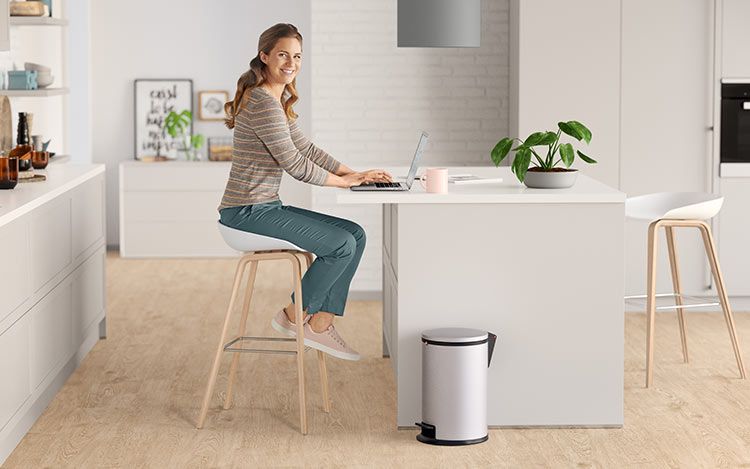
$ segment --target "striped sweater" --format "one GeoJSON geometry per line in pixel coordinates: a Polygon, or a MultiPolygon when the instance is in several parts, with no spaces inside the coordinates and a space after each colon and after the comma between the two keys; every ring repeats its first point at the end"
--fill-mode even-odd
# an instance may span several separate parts
{"type": "Polygon", "coordinates": [[[251,90],[249,98],[236,117],[233,138],[232,164],[229,177],[219,209],[256,204],[278,200],[278,195],[283,169],[297,180],[317,185],[323,185],[329,172],[335,173],[341,163],[317,147],[305,137],[295,121],[289,122],[279,101],[266,90],[259,86],[251,90]]]}

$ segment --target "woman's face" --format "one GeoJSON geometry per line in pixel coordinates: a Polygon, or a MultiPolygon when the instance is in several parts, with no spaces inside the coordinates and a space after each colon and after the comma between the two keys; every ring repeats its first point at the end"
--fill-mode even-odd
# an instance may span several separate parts
{"type": "Polygon", "coordinates": [[[266,79],[271,84],[281,84],[286,85],[291,83],[295,78],[300,69],[302,58],[301,43],[295,38],[280,38],[268,55],[261,51],[260,56],[261,60],[266,64],[266,79]]]}

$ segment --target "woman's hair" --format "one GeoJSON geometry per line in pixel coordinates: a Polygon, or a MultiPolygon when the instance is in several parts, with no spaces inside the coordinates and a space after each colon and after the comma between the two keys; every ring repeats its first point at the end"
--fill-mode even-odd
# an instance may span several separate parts
{"type": "MultiPolygon", "coordinates": [[[[260,35],[258,43],[258,54],[249,62],[250,69],[241,75],[237,83],[237,88],[234,98],[224,104],[225,116],[225,124],[229,129],[234,129],[235,118],[241,109],[247,92],[261,85],[266,81],[265,70],[267,66],[260,59],[260,52],[270,55],[271,51],[279,40],[283,38],[296,38],[302,46],[303,37],[293,24],[279,23],[269,28],[260,35]]],[[[293,104],[299,99],[296,88],[296,77],[290,84],[286,85],[283,95],[287,97],[283,102],[283,107],[288,120],[296,119],[297,115],[292,108],[293,104]]]]}

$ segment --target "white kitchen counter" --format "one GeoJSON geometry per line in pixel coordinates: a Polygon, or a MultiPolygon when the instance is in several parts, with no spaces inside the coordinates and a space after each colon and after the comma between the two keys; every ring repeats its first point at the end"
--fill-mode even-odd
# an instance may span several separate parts
{"type": "Polygon", "coordinates": [[[97,341],[105,336],[106,320],[104,271],[105,267],[105,193],[104,164],[50,164],[44,172],[48,177],[47,181],[20,183],[13,189],[0,191],[0,242],[5,247],[3,261],[0,265],[0,333],[0,466],[97,341]]]}
{"type": "Polygon", "coordinates": [[[0,190],[0,226],[5,225],[88,180],[104,172],[105,168],[104,164],[75,164],[65,163],[63,164],[49,164],[45,170],[34,170],[38,174],[47,174],[47,180],[42,182],[19,182],[14,189],[6,190],[0,190]]]}
{"type": "MultiPolygon", "coordinates": [[[[477,185],[449,185],[449,194],[427,194],[417,182],[410,192],[356,192],[332,189],[330,197],[340,204],[383,204],[382,258],[384,354],[390,354],[397,385],[397,426],[408,427],[421,420],[421,331],[443,327],[466,327],[490,331],[499,335],[488,377],[488,423],[492,426],[554,426],[617,427],[623,424],[624,343],[623,338],[624,206],[625,194],[581,174],[573,188],[556,190],[527,189],[519,184],[508,168],[449,167],[449,174],[467,173],[488,177],[504,177],[503,182],[477,185]]],[[[404,176],[405,168],[393,168],[393,176],[404,176]]]]}
{"type": "MultiPolygon", "coordinates": [[[[517,180],[508,167],[449,167],[449,174],[469,174],[489,178],[503,178],[502,182],[475,184],[449,184],[449,192],[445,194],[430,194],[425,191],[419,181],[415,181],[409,192],[358,192],[342,189],[336,196],[337,203],[377,204],[397,203],[421,204],[488,203],[494,204],[537,203],[545,204],[578,203],[624,203],[625,194],[583,174],[579,174],[575,185],[571,188],[554,190],[544,189],[529,189],[517,180]]],[[[406,168],[385,168],[391,171],[394,177],[401,176],[406,172],[406,168]]]]}

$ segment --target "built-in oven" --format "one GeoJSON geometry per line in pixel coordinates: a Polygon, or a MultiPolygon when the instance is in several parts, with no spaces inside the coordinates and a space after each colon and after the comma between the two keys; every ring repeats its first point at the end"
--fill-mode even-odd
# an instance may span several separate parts
{"type": "Polygon", "coordinates": [[[723,82],[721,90],[721,116],[720,159],[721,163],[750,163],[750,80],[744,83],[736,82],[723,82]]]}

